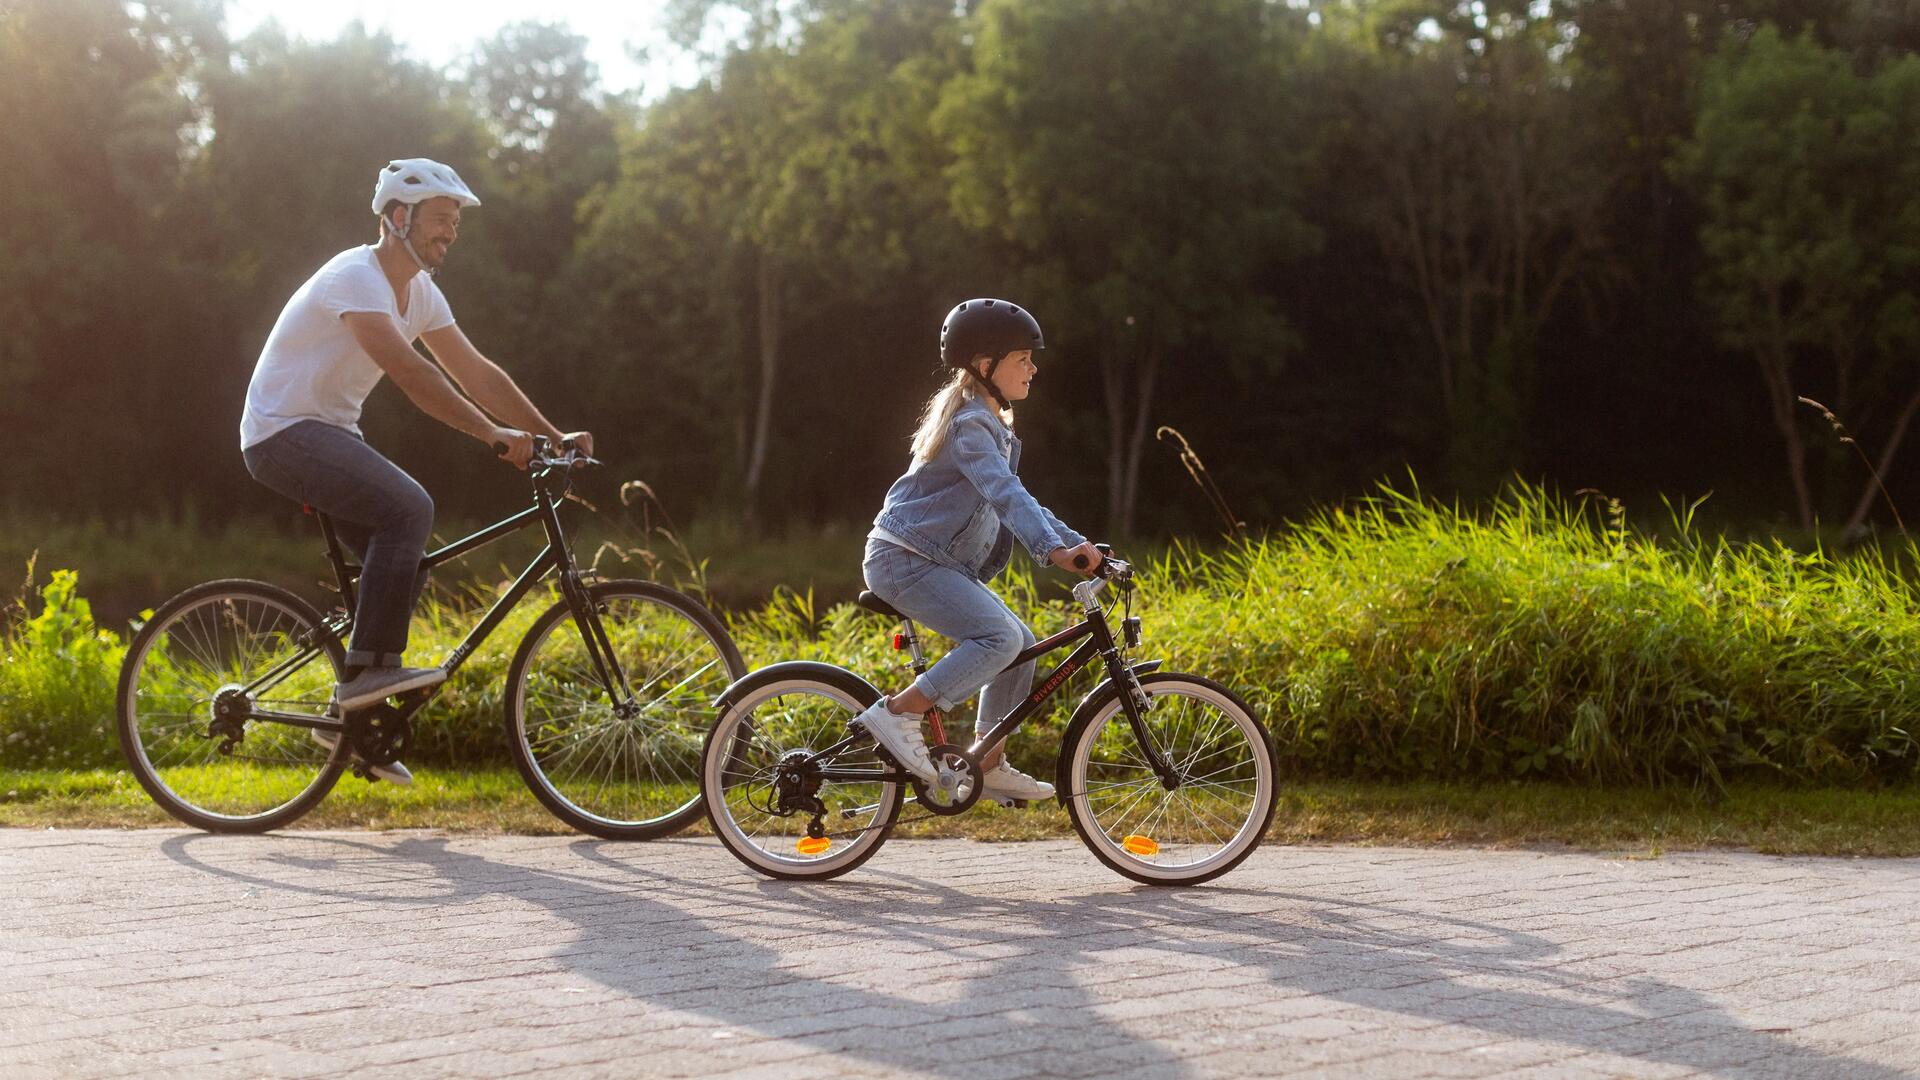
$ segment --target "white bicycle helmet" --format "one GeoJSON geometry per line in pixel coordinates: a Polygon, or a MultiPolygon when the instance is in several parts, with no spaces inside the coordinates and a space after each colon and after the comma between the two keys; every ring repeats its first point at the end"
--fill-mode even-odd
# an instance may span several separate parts
{"type": "Polygon", "coordinates": [[[409,238],[417,205],[425,200],[438,197],[454,198],[462,208],[482,205],[481,201],[450,166],[425,158],[391,160],[379,173],[371,205],[374,213],[382,217],[382,224],[398,238],[421,270],[431,275],[437,272],[425,264],[413,247],[409,238]],[[407,207],[406,223],[396,230],[386,219],[382,210],[396,200],[407,207]]]}

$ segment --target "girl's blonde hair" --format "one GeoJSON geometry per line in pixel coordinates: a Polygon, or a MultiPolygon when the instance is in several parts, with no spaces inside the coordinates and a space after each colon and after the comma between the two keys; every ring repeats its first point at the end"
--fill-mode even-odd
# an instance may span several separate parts
{"type": "MultiPolygon", "coordinates": [[[[912,460],[922,463],[931,460],[944,447],[955,414],[968,399],[983,397],[978,381],[965,369],[956,368],[948,381],[927,400],[911,442],[912,460]]],[[[1011,429],[1013,422],[1012,409],[994,409],[1002,421],[1011,429]]]]}

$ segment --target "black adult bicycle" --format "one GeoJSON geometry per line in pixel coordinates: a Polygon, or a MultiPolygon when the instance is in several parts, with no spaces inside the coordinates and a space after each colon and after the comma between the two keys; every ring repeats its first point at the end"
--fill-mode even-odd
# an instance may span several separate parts
{"type": "MultiPolygon", "coordinates": [[[[1096,655],[1108,677],[1083,698],[1067,723],[1056,767],[1055,791],[1083,842],[1107,867],[1148,884],[1194,884],[1234,869],[1259,845],[1275,807],[1276,766],[1269,736],[1246,704],[1229,689],[1200,676],[1158,672],[1160,661],[1132,662],[1128,654],[1140,644],[1140,620],[1131,613],[1133,570],[1111,557],[1090,578],[1072,589],[1085,620],[1029,647],[1011,663],[1014,667],[1077,641],[1081,644],[1002,720],[968,747],[947,742],[939,714],[931,714],[936,782],[925,783],[904,769],[852,719],[881,696],[873,685],[845,668],[817,662],[785,662],[758,670],[726,689],[707,740],[702,778],[709,818],[724,845],[751,868],[776,878],[824,879],[854,870],[877,852],[909,801],[935,816],[965,813],[982,797],[982,761],[1096,655]],[[1117,640],[1108,617],[1123,597],[1127,605],[1117,640]],[[1116,599],[1103,610],[1100,594],[1111,585],[1116,599]]],[[[871,593],[860,595],[862,607],[902,621],[894,647],[909,650],[916,674],[927,667],[913,622],[871,593]]]]}
{"type": "MultiPolygon", "coordinates": [[[[451,677],[524,597],[551,574],[561,598],[534,619],[509,667],[504,694],[505,734],[519,772],[540,803],[575,829],[610,839],[649,839],[676,832],[700,816],[699,761],[712,700],[746,668],[724,625],[699,602],[672,589],[640,580],[599,580],[576,564],[558,513],[576,472],[599,462],[537,438],[529,469],[533,506],[424,557],[429,569],[528,527],[543,526],[549,543],[442,662],[451,677]]],[[[189,588],[158,608],[131,640],[118,684],[117,729],[130,770],[160,807],[190,825],[217,832],[261,832],[288,824],[316,806],[349,767],[368,780],[367,766],[399,760],[413,736],[413,718],[441,687],[413,691],[341,717],[330,697],[344,666],[360,567],[347,562],[331,519],[317,514],[339,590],[339,605],[324,615],[291,591],[248,579],[223,579],[189,588]],[[330,750],[313,736],[315,732],[341,732],[330,750]]]]}

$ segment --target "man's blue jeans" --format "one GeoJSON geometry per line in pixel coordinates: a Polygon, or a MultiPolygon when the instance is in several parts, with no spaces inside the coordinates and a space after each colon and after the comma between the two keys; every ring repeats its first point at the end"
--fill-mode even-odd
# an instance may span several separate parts
{"type": "Polygon", "coordinates": [[[420,565],[431,529],[434,509],[431,497],[417,482],[350,431],[318,420],[304,420],[242,451],[250,475],[270,489],[330,515],[342,540],[360,556],[362,565],[348,664],[363,667],[400,667],[408,639],[411,610],[428,577],[420,565]]]}

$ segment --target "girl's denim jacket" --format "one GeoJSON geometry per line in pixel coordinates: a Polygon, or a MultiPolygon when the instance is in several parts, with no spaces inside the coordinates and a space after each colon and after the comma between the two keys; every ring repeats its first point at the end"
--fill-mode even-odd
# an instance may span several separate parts
{"type": "Polygon", "coordinates": [[[1076,546],[1086,541],[1031,496],[1017,476],[1021,441],[979,398],[969,398],[955,414],[944,445],[931,460],[916,463],[890,487],[874,525],[910,543],[921,555],[984,582],[998,575],[1006,567],[1016,538],[1042,566],[1053,549],[1076,546]]]}

